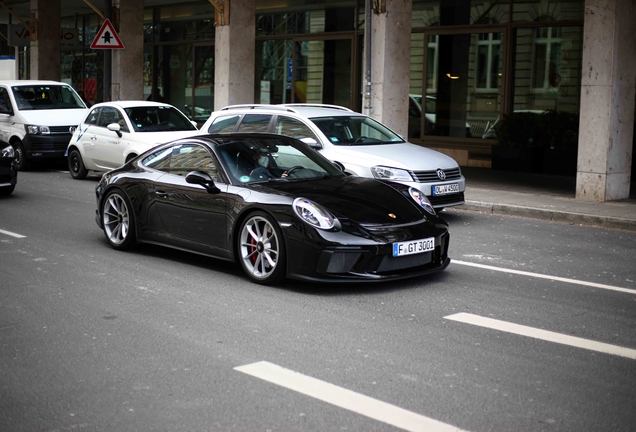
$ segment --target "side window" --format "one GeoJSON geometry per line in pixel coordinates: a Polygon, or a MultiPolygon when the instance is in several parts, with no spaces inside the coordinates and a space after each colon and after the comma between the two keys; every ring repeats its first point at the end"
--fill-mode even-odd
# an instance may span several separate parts
{"type": "Polygon", "coordinates": [[[150,155],[143,159],[142,164],[147,167],[155,169],[161,171],[168,172],[170,165],[170,161],[173,151],[173,147],[168,147],[159,150],[150,154],[150,155]]]}
{"type": "Polygon", "coordinates": [[[217,181],[217,165],[213,156],[202,146],[195,144],[183,144],[162,149],[155,152],[145,158],[142,162],[143,165],[172,175],[185,176],[193,171],[203,171],[210,175],[213,180],[217,181]]]}
{"type": "Polygon", "coordinates": [[[233,115],[231,116],[220,116],[214,119],[212,123],[208,129],[208,133],[228,133],[233,131],[234,127],[238,121],[241,115],[233,115]]]}
{"type": "Polygon", "coordinates": [[[2,111],[4,111],[9,112],[10,111],[12,107],[8,91],[5,87],[0,87],[0,105],[1,105],[6,109],[2,111]]]}
{"type": "Polygon", "coordinates": [[[276,123],[275,132],[279,134],[290,136],[297,139],[312,138],[318,142],[318,138],[317,137],[306,124],[299,120],[291,117],[285,116],[278,116],[276,123]]]}
{"type": "Polygon", "coordinates": [[[99,124],[97,123],[101,109],[101,108],[97,107],[99,108],[94,108],[87,117],[85,121],[86,124],[95,125],[99,124]]]}
{"type": "Polygon", "coordinates": [[[269,125],[272,119],[272,115],[262,114],[248,114],[244,116],[243,120],[239,126],[238,131],[241,132],[269,132],[269,125]]]}
{"type": "Polygon", "coordinates": [[[101,115],[99,119],[99,126],[106,127],[112,123],[119,123],[123,118],[122,114],[116,108],[110,107],[103,107],[101,115]]]}

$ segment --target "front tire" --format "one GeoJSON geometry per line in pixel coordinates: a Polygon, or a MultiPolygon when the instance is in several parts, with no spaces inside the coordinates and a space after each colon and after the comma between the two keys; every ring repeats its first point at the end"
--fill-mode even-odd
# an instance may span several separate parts
{"type": "Polygon", "coordinates": [[[125,194],[119,190],[115,190],[108,193],[102,202],[102,210],[101,215],[103,228],[106,238],[111,246],[116,249],[121,250],[129,249],[134,246],[136,242],[135,235],[135,218],[131,203],[125,194]]]}
{"type": "Polygon", "coordinates": [[[285,277],[286,258],[283,235],[278,225],[270,216],[263,212],[256,212],[248,216],[241,226],[237,242],[238,258],[241,266],[249,279],[258,284],[275,284],[285,277]]]}
{"type": "Polygon", "coordinates": [[[18,140],[13,144],[15,155],[15,159],[17,167],[19,171],[27,171],[30,167],[30,163],[27,159],[25,150],[22,142],[18,140]]]}
{"type": "Polygon", "coordinates": [[[88,171],[85,167],[80,153],[78,149],[73,149],[68,157],[68,165],[71,176],[75,179],[81,180],[86,178],[88,171]]]}

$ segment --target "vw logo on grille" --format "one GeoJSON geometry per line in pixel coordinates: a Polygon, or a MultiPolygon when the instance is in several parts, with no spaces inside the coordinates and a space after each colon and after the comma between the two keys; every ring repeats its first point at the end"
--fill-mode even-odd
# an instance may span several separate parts
{"type": "Polygon", "coordinates": [[[75,126],[71,126],[70,128],[69,126],[69,131],[71,134],[75,134],[74,133],[76,129],[76,127],[75,126]]]}
{"type": "Polygon", "coordinates": [[[436,173],[440,180],[444,180],[446,179],[446,175],[443,169],[437,169],[436,173]]]}

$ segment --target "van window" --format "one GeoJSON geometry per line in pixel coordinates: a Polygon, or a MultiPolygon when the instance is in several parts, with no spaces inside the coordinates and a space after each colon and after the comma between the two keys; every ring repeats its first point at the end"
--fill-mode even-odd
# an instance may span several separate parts
{"type": "Polygon", "coordinates": [[[9,94],[6,88],[2,87],[0,87],[0,104],[4,107],[6,112],[10,112],[12,108],[11,102],[10,99],[9,94]]]}
{"type": "Polygon", "coordinates": [[[62,109],[85,109],[86,107],[84,103],[69,85],[17,85],[12,87],[12,90],[19,110],[39,110],[62,109]]]}

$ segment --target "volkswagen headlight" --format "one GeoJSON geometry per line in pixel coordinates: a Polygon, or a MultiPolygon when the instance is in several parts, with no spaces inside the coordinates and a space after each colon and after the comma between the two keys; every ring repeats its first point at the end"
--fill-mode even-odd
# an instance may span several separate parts
{"type": "Polygon", "coordinates": [[[50,134],[50,130],[48,126],[32,125],[25,125],[26,132],[29,134],[35,135],[46,134],[50,134]]]}
{"type": "Polygon", "coordinates": [[[2,149],[1,153],[1,157],[12,158],[13,158],[15,154],[14,149],[11,145],[8,146],[2,149]]]}
{"type": "Polygon", "coordinates": [[[413,181],[413,179],[409,172],[403,169],[401,169],[383,166],[375,166],[371,167],[371,171],[374,177],[380,179],[400,181],[413,181]]]}
{"type": "Polygon", "coordinates": [[[426,196],[419,190],[415,188],[411,187],[409,189],[409,193],[413,200],[417,202],[422,208],[432,215],[436,214],[434,209],[432,205],[426,196]]]}
{"type": "Polygon", "coordinates": [[[293,203],[294,212],[305,222],[317,228],[327,230],[334,228],[335,219],[332,215],[319,205],[305,198],[296,198],[293,203]]]}

